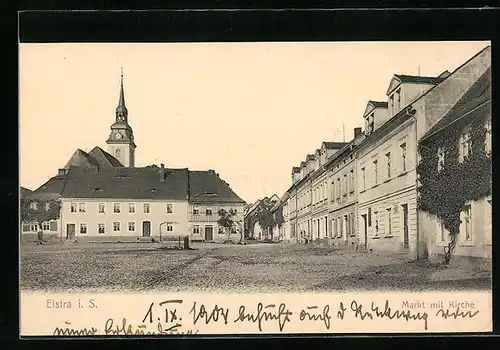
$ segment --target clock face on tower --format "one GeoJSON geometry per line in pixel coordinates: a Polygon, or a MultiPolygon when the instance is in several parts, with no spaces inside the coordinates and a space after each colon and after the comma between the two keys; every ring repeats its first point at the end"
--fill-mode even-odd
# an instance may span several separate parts
{"type": "Polygon", "coordinates": [[[119,133],[116,133],[115,135],[115,139],[121,139],[122,137],[123,136],[119,133]]]}

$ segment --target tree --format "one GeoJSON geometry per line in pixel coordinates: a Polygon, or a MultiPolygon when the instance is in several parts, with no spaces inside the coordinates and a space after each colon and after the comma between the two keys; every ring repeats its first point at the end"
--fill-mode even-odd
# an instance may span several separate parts
{"type": "Polygon", "coordinates": [[[461,221],[461,213],[467,201],[476,201],[491,195],[492,172],[491,163],[491,153],[486,153],[484,146],[486,134],[485,123],[486,115],[482,118],[475,118],[470,125],[464,120],[449,127],[438,135],[419,145],[419,152],[422,158],[417,168],[417,172],[419,180],[418,193],[418,209],[437,217],[450,234],[450,240],[444,248],[444,264],[449,264],[457,242],[461,221]],[[472,153],[460,163],[458,147],[461,133],[467,125],[469,127],[472,146],[472,153]],[[444,166],[438,170],[438,148],[445,150],[444,157],[444,166]]]}
{"type": "Polygon", "coordinates": [[[59,219],[60,215],[61,204],[58,199],[52,199],[30,198],[22,197],[20,205],[20,216],[21,222],[28,222],[37,224],[40,232],[42,232],[42,223],[50,221],[59,219]]]}
{"type": "MultiPolygon", "coordinates": [[[[271,210],[274,205],[272,202],[268,201],[262,201],[257,213],[256,218],[263,231],[269,232],[269,228],[273,228],[271,227],[274,226],[275,222],[274,218],[273,213],[271,210]]],[[[271,229],[271,241],[273,238],[273,232],[271,229]]]]}
{"type": "MultiPolygon", "coordinates": [[[[227,240],[230,240],[231,231],[236,224],[235,220],[234,220],[237,215],[237,213],[233,208],[228,211],[224,209],[220,209],[218,212],[219,217],[218,224],[224,228],[226,232],[227,236],[227,240]]],[[[242,240],[242,231],[240,228],[240,243],[242,240]]]]}

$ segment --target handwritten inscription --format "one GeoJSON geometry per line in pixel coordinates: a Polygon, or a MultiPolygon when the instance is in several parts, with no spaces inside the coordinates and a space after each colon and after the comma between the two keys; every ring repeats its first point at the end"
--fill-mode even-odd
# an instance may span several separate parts
{"type": "MultiPolygon", "coordinates": [[[[357,319],[362,322],[375,321],[379,319],[396,320],[419,323],[424,330],[428,330],[430,317],[424,301],[403,301],[396,303],[400,308],[393,306],[388,299],[382,305],[375,302],[364,303],[357,300],[352,300],[346,304],[341,300],[338,304],[310,305],[293,312],[285,303],[276,304],[259,302],[254,307],[247,305],[241,305],[236,309],[218,305],[208,305],[195,301],[183,308],[184,301],[180,299],[172,299],[159,302],[152,302],[146,307],[143,316],[136,322],[131,322],[126,318],[107,318],[102,328],[94,326],[74,327],[67,321],[63,327],[56,327],[52,334],[56,336],[90,336],[100,334],[108,335],[197,334],[200,329],[183,329],[183,322],[187,322],[188,327],[208,325],[217,325],[217,327],[228,327],[232,324],[251,324],[260,332],[273,332],[277,329],[281,332],[285,331],[287,325],[294,322],[319,324],[327,330],[332,329],[332,324],[348,319],[357,319]]],[[[446,304],[441,301],[430,302],[431,315],[442,320],[472,319],[479,314],[479,310],[475,309],[474,303],[462,301],[450,301],[446,304]],[[443,306],[448,304],[450,308],[441,307],[435,312],[435,306],[443,306]]],[[[90,308],[95,308],[98,304],[91,298],[86,305],[90,308]]],[[[50,304],[59,305],[56,300],[50,304]]]]}
{"type": "Polygon", "coordinates": [[[290,317],[292,314],[292,312],[288,310],[285,304],[281,303],[276,311],[276,304],[269,304],[264,307],[264,304],[259,302],[257,306],[257,313],[247,312],[245,306],[240,306],[237,318],[234,321],[234,323],[243,322],[248,322],[257,323],[259,331],[262,331],[262,322],[271,320],[272,321],[278,321],[279,328],[280,332],[283,330],[287,322],[290,322],[290,317]]]}

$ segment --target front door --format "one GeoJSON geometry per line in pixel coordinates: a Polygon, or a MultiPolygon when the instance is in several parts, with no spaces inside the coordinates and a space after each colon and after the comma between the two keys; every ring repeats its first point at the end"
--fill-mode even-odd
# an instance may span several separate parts
{"type": "Polygon", "coordinates": [[[366,251],[367,247],[367,229],[367,215],[365,214],[362,215],[363,220],[364,234],[364,248],[366,251]]]}
{"type": "Polygon", "coordinates": [[[73,239],[75,238],[76,226],[75,224],[67,224],[67,232],[66,239],[73,239]]]}
{"type": "Polygon", "coordinates": [[[151,233],[151,222],[149,221],[144,221],[142,225],[142,236],[145,237],[150,237],[151,233]]]}
{"type": "Polygon", "coordinates": [[[213,241],[213,227],[211,226],[206,226],[205,229],[205,241],[213,241]]]}
{"type": "Polygon", "coordinates": [[[409,244],[409,240],[408,221],[408,206],[409,205],[406,204],[402,205],[403,213],[403,236],[404,242],[403,240],[404,246],[404,248],[408,248],[409,244]]]}

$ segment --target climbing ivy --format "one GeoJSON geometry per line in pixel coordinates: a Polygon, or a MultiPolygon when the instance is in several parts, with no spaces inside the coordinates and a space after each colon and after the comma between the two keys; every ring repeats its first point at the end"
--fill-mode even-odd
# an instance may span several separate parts
{"type": "Polygon", "coordinates": [[[456,241],[460,225],[460,214],[467,202],[476,201],[491,195],[492,172],[491,153],[485,151],[486,130],[485,125],[486,119],[490,116],[486,114],[472,120],[463,120],[450,125],[439,133],[420,143],[419,152],[421,159],[417,168],[419,183],[418,190],[419,194],[418,201],[418,209],[437,217],[443,224],[450,234],[450,243],[445,249],[445,263],[449,263],[456,241]],[[459,145],[462,132],[468,127],[472,144],[472,152],[460,164],[459,157],[459,145]],[[445,151],[444,168],[438,171],[438,150],[440,146],[445,151]]]}

